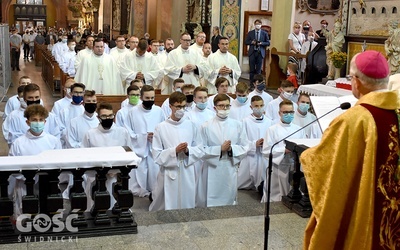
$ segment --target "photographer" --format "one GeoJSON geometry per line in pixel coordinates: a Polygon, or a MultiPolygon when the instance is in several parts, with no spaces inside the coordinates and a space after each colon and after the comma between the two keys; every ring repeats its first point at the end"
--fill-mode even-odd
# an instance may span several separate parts
{"type": "Polygon", "coordinates": [[[302,32],[305,36],[305,38],[309,38],[307,37],[311,36],[315,39],[313,40],[318,40],[318,39],[320,36],[316,33],[314,32],[312,27],[310,21],[306,20],[303,23],[303,30],[302,32]]]}
{"type": "Polygon", "coordinates": [[[265,56],[266,47],[270,45],[268,33],[261,29],[262,23],[260,19],[256,19],[254,24],[255,29],[248,32],[245,40],[245,44],[249,46],[248,55],[249,59],[250,73],[250,82],[253,82],[253,78],[255,74],[260,74],[263,60],[265,56]]]}

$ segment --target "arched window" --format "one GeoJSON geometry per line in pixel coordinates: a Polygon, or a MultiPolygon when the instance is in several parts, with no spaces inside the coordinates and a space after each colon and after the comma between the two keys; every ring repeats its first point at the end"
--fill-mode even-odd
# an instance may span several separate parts
{"type": "Polygon", "coordinates": [[[396,14],[397,12],[397,8],[395,7],[393,7],[392,12],[392,14],[396,14]]]}
{"type": "Polygon", "coordinates": [[[372,15],[373,14],[376,14],[376,9],[373,7],[371,10],[372,15]]]}
{"type": "Polygon", "coordinates": [[[366,12],[365,8],[362,8],[362,14],[366,14],[366,12]]]}
{"type": "Polygon", "coordinates": [[[383,7],[381,12],[382,14],[386,14],[386,9],[387,8],[383,7]]]}
{"type": "Polygon", "coordinates": [[[352,14],[355,15],[357,14],[357,12],[356,8],[352,8],[352,14]]]}

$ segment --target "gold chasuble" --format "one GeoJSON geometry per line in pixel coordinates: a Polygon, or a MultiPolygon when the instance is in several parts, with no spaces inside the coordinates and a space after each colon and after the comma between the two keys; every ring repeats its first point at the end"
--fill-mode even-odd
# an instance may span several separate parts
{"type": "Polygon", "coordinates": [[[304,249],[363,249],[400,249],[400,195],[399,138],[399,125],[396,110],[398,106],[396,92],[383,91],[376,91],[368,94],[359,99],[356,105],[334,120],[324,134],[320,144],[303,152],[301,156],[301,163],[304,170],[313,211],[305,232],[304,249]]]}

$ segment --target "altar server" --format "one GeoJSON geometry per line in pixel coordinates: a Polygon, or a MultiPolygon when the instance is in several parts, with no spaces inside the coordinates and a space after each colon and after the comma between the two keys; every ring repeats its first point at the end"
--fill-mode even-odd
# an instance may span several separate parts
{"type": "MultiPolygon", "coordinates": [[[[282,101],[287,100],[291,101],[291,99],[294,93],[294,84],[289,81],[285,80],[283,81],[282,81],[279,89],[280,93],[280,95],[276,98],[267,104],[266,111],[266,116],[270,119],[275,123],[279,123],[281,119],[280,114],[280,110],[279,106],[282,101]]],[[[297,104],[292,101],[295,111],[297,108],[297,104]]]]}
{"type": "Polygon", "coordinates": [[[120,109],[116,114],[116,121],[115,119],[116,125],[117,125],[121,127],[126,127],[128,116],[130,111],[136,106],[141,104],[140,95],[140,88],[135,85],[133,85],[128,87],[127,92],[128,100],[128,104],[127,104],[120,109]]]}
{"type": "Polygon", "coordinates": [[[246,117],[252,113],[252,109],[250,108],[250,104],[251,104],[250,100],[248,97],[248,92],[249,88],[247,84],[242,82],[239,82],[236,86],[236,97],[231,103],[231,108],[230,112],[229,117],[236,120],[241,121],[246,117]]]}
{"type": "MultiPolygon", "coordinates": [[[[290,186],[289,181],[289,172],[293,167],[294,161],[291,152],[285,148],[285,142],[283,141],[274,147],[272,152],[273,156],[273,167],[271,180],[270,201],[281,201],[281,198],[289,193],[290,186]]],[[[284,100],[279,105],[279,111],[278,113],[280,118],[279,122],[268,128],[264,137],[262,153],[268,160],[270,151],[272,146],[279,141],[300,128],[299,126],[292,123],[294,116],[294,104],[289,100],[284,100]]],[[[305,138],[304,130],[302,130],[290,137],[292,139],[296,139],[305,138]]],[[[262,202],[267,202],[267,180],[264,183],[264,193],[262,198],[262,202]]]]}
{"type": "Polygon", "coordinates": [[[244,158],[248,150],[248,139],[242,123],[234,119],[228,118],[230,106],[230,98],[224,94],[218,94],[214,99],[214,108],[217,113],[215,117],[202,125],[202,140],[205,150],[203,174],[203,178],[207,178],[207,198],[206,203],[207,207],[229,205],[235,205],[237,202],[237,169],[241,160],[244,158]]]}
{"type": "Polygon", "coordinates": [[[151,152],[154,130],[157,125],[165,120],[164,114],[160,107],[154,105],[155,91],[153,87],[149,85],[145,85],[141,90],[141,96],[142,104],[135,107],[129,111],[126,127],[129,131],[131,143],[134,151],[142,160],[137,169],[133,169],[130,173],[130,178],[129,185],[134,195],[137,195],[141,197],[145,196],[149,196],[154,189],[156,182],[159,166],[155,163],[151,152]]]}
{"type": "MultiPolygon", "coordinates": [[[[295,112],[293,123],[301,127],[305,126],[311,122],[316,120],[316,116],[313,114],[309,112],[311,102],[310,99],[309,95],[305,93],[301,93],[300,95],[297,103],[298,107],[295,112]]],[[[306,137],[307,138],[321,138],[322,134],[321,128],[319,126],[318,122],[314,122],[314,123],[308,126],[304,129],[306,137]]]]}
{"type": "Polygon", "coordinates": [[[64,91],[65,95],[62,99],[58,100],[55,102],[51,111],[54,114],[58,117],[59,117],[60,112],[65,108],[70,105],[71,101],[72,103],[71,88],[70,90],[71,85],[75,83],[75,80],[72,78],[68,78],[70,79],[67,79],[64,85],[64,91]]]}
{"type": "MultiPolygon", "coordinates": [[[[18,109],[19,108],[21,104],[18,93],[16,94],[18,95],[14,95],[7,100],[5,107],[3,116],[3,120],[5,120],[8,115],[14,110],[18,109]]],[[[21,76],[19,80],[18,86],[25,86],[30,83],[31,83],[31,80],[29,76],[21,76]]]]}
{"type": "Polygon", "coordinates": [[[157,177],[157,184],[153,193],[153,202],[150,204],[149,211],[194,208],[196,191],[194,163],[200,160],[203,155],[203,151],[199,135],[195,125],[185,117],[186,97],[183,93],[175,92],[170,95],[170,107],[172,111],[170,117],[156,127],[153,140],[152,151],[155,162],[161,167],[157,177]]]}

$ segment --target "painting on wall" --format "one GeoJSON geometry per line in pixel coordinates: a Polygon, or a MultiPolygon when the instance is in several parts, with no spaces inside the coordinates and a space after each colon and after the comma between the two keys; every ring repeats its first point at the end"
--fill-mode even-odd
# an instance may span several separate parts
{"type": "Polygon", "coordinates": [[[338,11],[340,7],[340,0],[297,0],[297,5],[301,12],[307,11],[311,13],[317,13],[325,15],[328,14],[335,15],[338,11]]]}
{"type": "Polygon", "coordinates": [[[240,34],[240,12],[241,0],[221,0],[221,14],[220,18],[221,22],[221,30],[222,36],[228,37],[230,42],[229,43],[229,51],[239,59],[240,38],[239,40],[240,34]]]}

